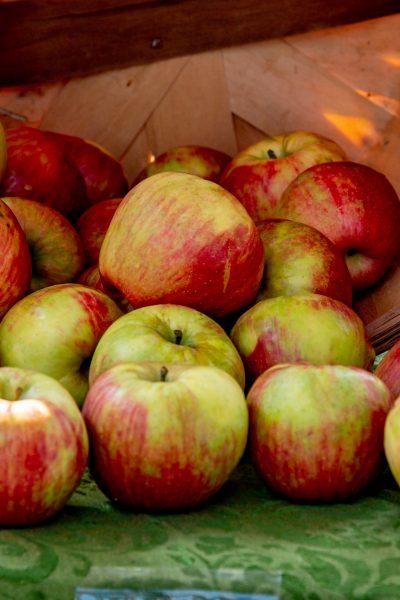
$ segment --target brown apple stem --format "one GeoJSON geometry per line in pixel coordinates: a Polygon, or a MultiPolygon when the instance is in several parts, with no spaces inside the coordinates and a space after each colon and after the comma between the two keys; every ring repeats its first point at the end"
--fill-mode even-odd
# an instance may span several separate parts
{"type": "Polygon", "coordinates": [[[167,367],[163,365],[160,369],[160,378],[161,382],[165,382],[167,377],[168,371],[167,367]]]}
{"type": "Polygon", "coordinates": [[[174,329],[175,340],[175,344],[179,345],[181,343],[183,335],[182,331],[178,329],[176,329],[175,331],[174,329]]]}
{"type": "Polygon", "coordinates": [[[272,159],[277,159],[277,155],[275,153],[272,149],[268,149],[267,153],[269,158],[272,159]]]}

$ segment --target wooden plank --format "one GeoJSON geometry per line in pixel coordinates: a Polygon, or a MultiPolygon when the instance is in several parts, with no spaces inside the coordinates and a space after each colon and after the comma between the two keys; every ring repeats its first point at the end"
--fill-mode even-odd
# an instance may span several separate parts
{"type": "Polygon", "coordinates": [[[398,0],[350,0],[326,4],[324,0],[306,0],[300,3],[295,0],[267,1],[249,0],[215,0],[211,3],[200,0],[177,0],[173,2],[162,0],[113,1],[109,0],[76,0],[72,3],[65,0],[24,0],[0,3],[0,85],[12,85],[56,79],[92,73],[230,46],[348,23],[352,23],[398,12],[398,0]]]}

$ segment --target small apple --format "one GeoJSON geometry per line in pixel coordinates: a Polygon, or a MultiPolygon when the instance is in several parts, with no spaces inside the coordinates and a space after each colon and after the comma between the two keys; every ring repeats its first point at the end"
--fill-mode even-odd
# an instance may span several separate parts
{"type": "Polygon", "coordinates": [[[379,280],[392,264],[400,248],[400,203],[396,191],[384,175],[368,166],[358,163],[347,161],[315,165],[299,175],[284,192],[277,208],[277,216],[310,225],[319,230],[334,243],[345,256],[348,268],[352,278],[353,289],[358,291],[367,289],[379,280]]]}
{"type": "Polygon", "coordinates": [[[387,386],[389,388],[393,401],[400,395],[400,339],[388,350],[380,361],[374,372],[387,386]]]}
{"type": "Polygon", "coordinates": [[[18,526],[32,526],[46,521],[61,511],[69,498],[78,486],[87,465],[88,451],[88,435],[83,418],[73,399],[64,387],[52,378],[40,373],[26,369],[1,367],[0,372],[0,450],[2,458],[0,464],[0,523],[1,527],[18,526]]]}
{"type": "Polygon", "coordinates": [[[7,163],[3,178],[0,184],[0,196],[16,196],[35,200],[43,204],[54,208],[66,216],[70,217],[81,212],[86,204],[86,194],[84,181],[76,166],[67,157],[62,148],[53,137],[33,127],[21,126],[6,130],[7,154],[7,163]]]}
{"type": "Polygon", "coordinates": [[[385,422],[390,406],[389,390],[375,375],[362,369],[338,365],[302,365],[285,364],[269,369],[258,378],[250,390],[247,399],[249,410],[249,447],[251,459],[261,477],[273,491],[291,500],[311,502],[334,502],[349,499],[363,492],[373,481],[378,474],[383,456],[383,439],[385,422]]]}
{"type": "Polygon", "coordinates": [[[25,235],[14,214],[4,201],[0,199],[0,254],[1,258],[0,263],[0,320],[14,304],[28,292],[32,274],[32,269],[31,258],[28,244],[25,235]]]}
{"type": "Polygon", "coordinates": [[[4,128],[1,122],[0,123],[0,182],[2,178],[6,167],[7,159],[7,155],[6,136],[4,128]]]}
{"type": "Polygon", "coordinates": [[[185,306],[166,304],[161,304],[134,309],[117,319],[104,333],[98,343],[92,358],[89,373],[89,380],[91,385],[102,372],[118,363],[130,361],[157,361],[169,363],[212,365],[221,368],[237,380],[241,387],[244,387],[244,369],[242,361],[236,348],[223,328],[212,319],[196,310],[185,306]]]}
{"type": "Polygon", "coordinates": [[[83,403],[88,387],[87,373],[91,357],[100,338],[109,325],[122,314],[118,306],[104,293],[76,283],[67,283],[47,287],[22,298],[7,312],[0,324],[0,365],[21,368],[28,368],[48,375],[59,381],[71,394],[80,407],[83,403]]]}
{"type": "Polygon", "coordinates": [[[121,203],[121,198],[113,198],[100,201],[86,209],[80,216],[76,223],[76,228],[82,241],[86,258],[88,264],[98,264],[100,249],[106,232],[117,207],[121,203]]]}
{"type": "Polygon", "coordinates": [[[375,354],[364,325],[360,318],[350,307],[339,301],[322,295],[312,293],[305,295],[283,296],[261,300],[241,315],[232,328],[231,337],[243,360],[249,384],[253,382],[263,371],[277,364],[306,361],[316,364],[339,364],[371,369],[375,354]]]}
{"type": "Polygon", "coordinates": [[[140,181],[148,177],[161,172],[169,171],[189,173],[218,183],[220,177],[222,172],[231,159],[231,156],[223,152],[210,147],[198,145],[184,145],[171,148],[157,156],[152,162],[149,162],[145,169],[138,175],[132,185],[134,186],[140,181]]]}
{"type": "Polygon", "coordinates": [[[194,175],[183,173],[164,172],[152,176],[137,184],[124,198],[115,212],[104,239],[99,256],[99,267],[105,288],[115,288],[135,307],[164,303],[180,304],[192,307],[213,317],[221,317],[240,309],[254,299],[261,281],[264,264],[263,247],[257,228],[244,208],[236,198],[217,184],[194,175]]]}
{"type": "Polygon", "coordinates": [[[107,149],[92,141],[76,136],[53,132],[46,132],[54,137],[64,150],[69,160],[75,164],[84,180],[86,188],[86,194],[89,206],[94,204],[102,200],[124,196],[128,190],[128,183],[121,164],[107,149]]]}
{"type": "Polygon", "coordinates": [[[243,390],[232,377],[220,369],[210,366],[167,365],[155,362],[131,363],[118,364],[101,374],[90,389],[82,411],[88,431],[91,451],[89,461],[90,470],[99,487],[109,499],[136,510],[158,510],[179,511],[197,507],[215,494],[229,478],[243,454],[246,445],[248,429],[248,413],[243,390]]]}
{"type": "Polygon", "coordinates": [[[386,419],[384,431],[384,450],[388,465],[391,472],[398,485],[400,486],[400,399],[398,396],[391,407],[386,419]]]}
{"type": "Polygon", "coordinates": [[[76,230],[69,220],[56,210],[48,206],[43,205],[36,201],[17,197],[1,198],[12,211],[16,217],[24,232],[30,249],[32,264],[32,279],[30,285],[30,292],[55,284],[72,282],[84,268],[85,258],[83,244],[76,230]]]}
{"type": "Polygon", "coordinates": [[[300,294],[309,292],[325,295],[341,301],[348,305],[352,304],[352,281],[343,255],[333,243],[324,235],[313,227],[292,221],[280,219],[271,219],[263,222],[258,227],[264,250],[265,264],[263,280],[257,296],[258,300],[274,296],[300,294]]]}
{"type": "Polygon", "coordinates": [[[336,142],[316,133],[304,131],[292,131],[279,135],[266,137],[238,153],[226,167],[220,178],[220,184],[228,190],[240,200],[256,223],[278,216],[276,212],[276,207],[283,192],[299,173],[311,166],[320,163],[346,160],[346,155],[336,142]]]}

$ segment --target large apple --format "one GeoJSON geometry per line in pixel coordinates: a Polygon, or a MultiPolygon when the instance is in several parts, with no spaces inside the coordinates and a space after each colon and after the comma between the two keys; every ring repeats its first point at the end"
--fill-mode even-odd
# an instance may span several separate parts
{"type": "Polygon", "coordinates": [[[32,273],[32,268],[30,252],[26,237],[21,227],[11,209],[0,198],[0,312],[0,320],[12,306],[29,291],[32,273]]]}
{"type": "Polygon", "coordinates": [[[32,262],[32,278],[30,286],[31,291],[52,285],[74,281],[85,266],[85,258],[83,244],[80,237],[71,222],[58,211],[48,206],[43,205],[36,201],[17,197],[1,198],[14,213],[25,234],[30,250],[32,262]]]}
{"type": "Polygon", "coordinates": [[[398,396],[391,407],[386,419],[384,433],[384,450],[388,465],[390,470],[398,485],[400,486],[400,399],[398,396]]]}
{"type": "Polygon", "coordinates": [[[320,163],[346,160],[346,155],[336,142],[317,133],[302,131],[293,131],[275,136],[268,136],[251,145],[237,154],[226,167],[220,178],[220,184],[228,190],[240,200],[256,223],[262,222],[263,220],[276,217],[276,206],[283,192],[299,173],[311,166],[320,163]]]}
{"type": "Polygon", "coordinates": [[[58,380],[72,395],[80,407],[83,403],[88,387],[87,373],[91,357],[100,338],[109,325],[122,314],[117,305],[104,293],[76,283],[67,283],[47,287],[22,298],[7,312],[0,324],[0,366],[27,368],[41,372],[58,380]]]}
{"type": "Polygon", "coordinates": [[[86,209],[80,216],[76,223],[76,228],[82,241],[87,261],[89,265],[98,263],[100,249],[110,222],[117,208],[121,201],[121,198],[113,198],[100,201],[86,209]]]}
{"type": "Polygon", "coordinates": [[[314,227],[326,235],[345,255],[355,290],[363,290],[373,285],[382,277],[394,260],[400,248],[400,202],[395,190],[386,177],[381,173],[366,165],[348,161],[322,164],[311,167],[297,177],[284,192],[277,208],[277,212],[279,217],[304,223],[314,227]]]}
{"type": "Polygon", "coordinates": [[[387,386],[391,393],[393,401],[400,396],[400,339],[389,349],[380,361],[375,371],[375,375],[379,377],[387,386]]]}
{"type": "Polygon", "coordinates": [[[187,305],[214,317],[220,317],[233,312],[249,304],[255,296],[261,281],[264,263],[263,246],[255,224],[237,199],[217,184],[194,175],[183,173],[164,172],[154,175],[137,184],[124,198],[115,213],[106,234],[100,251],[99,268],[105,287],[114,287],[135,307],[163,303],[187,305]]]}
{"type": "Polygon", "coordinates": [[[385,421],[390,407],[390,397],[388,389],[375,375],[362,369],[339,365],[290,365],[286,364],[269,369],[258,378],[250,390],[247,399],[249,410],[249,446],[251,459],[260,475],[272,490],[292,500],[326,502],[341,501],[358,495],[372,482],[378,473],[383,455],[383,438],[385,421]]]}
{"type": "Polygon", "coordinates": [[[196,507],[214,495],[228,479],[242,456],[246,445],[248,429],[248,413],[243,391],[232,377],[220,369],[210,366],[166,365],[157,362],[141,363],[130,362],[114,366],[98,377],[90,389],[83,407],[83,414],[88,430],[91,450],[89,464],[92,474],[100,489],[112,500],[136,510],[184,510],[196,507]]]}
{"type": "Polygon", "coordinates": [[[76,136],[52,132],[46,132],[54,137],[64,150],[68,159],[76,165],[85,182],[87,199],[90,206],[102,200],[112,198],[124,196],[128,190],[128,183],[121,164],[108,150],[92,141],[76,136]]]}
{"type": "Polygon", "coordinates": [[[271,219],[263,222],[258,227],[264,249],[265,264],[263,280],[257,296],[259,300],[270,297],[299,294],[310,292],[325,295],[341,301],[348,305],[352,304],[352,281],[343,255],[337,247],[324,235],[313,227],[292,221],[279,219],[271,219]]]}
{"type": "Polygon", "coordinates": [[[194,309],[180,305],[160,304],[132,310],[115,321],[104,333],[98,343],[92,358],[89,373],[89,380],[91,385],[101,373],[118,363],[129,361],[159,361],[169,363],[212,365],[218,367],[227,372],[237,380],[240,385],[244,388],[244,367],[238,352],[224,329],[211,318],[194,309]]]}
{"type": "Polygon", "coordinates": [[[1,367],[0,375],[0,526],[29,526],[36,525],[51,518],[60,511],[79,484],[87,464],[88,452],[88,436],[83,418],[73,399],[64,387],[52,378],[37,372],[24,369],[1,367]]]}
{"type": "Polygon", "coordinates": [[[281,363],[308,361],[315,364],[339,364],[371,369],[375,354],[363,323],[357,314],[349,307],[340,301],[321,295],[312,293],[305,295],[283,296],[261,300],[241,315],[232,328],[231,337],[243,360],[248,378],[248,382],[252,383],[262,372],[275,365],[281,363]]]}
{"type": "Polygon", "coordinates": [[[86,198],[85,183],[75,164],[69,160],[60,144],[50,135],[33,127],[21,126],[6,130],[7,152],[7,164],[3,178],[0,184],[0,196],[16,196],[33,199],[43,204],[54,208],[63,214],[70,217],[80,213],[86,205],[86,198]]]}
{"type": "Polygon", "coordinates": [[[146,178],[160,172],[170,171],[190,173],[212,181],[218,182],[223,170],[232,158],[226,153],[210,147],[198,145],[184,145],[171,148],[154,158],[136,178],[133,185],[146,178]]]}
{"type": "Polygon", "coordinates": [[[0,182],[2,178],[6,167],[7,157],[6,135],[5,132],[4,128],[1,122],[0,123],[0,182]]]}

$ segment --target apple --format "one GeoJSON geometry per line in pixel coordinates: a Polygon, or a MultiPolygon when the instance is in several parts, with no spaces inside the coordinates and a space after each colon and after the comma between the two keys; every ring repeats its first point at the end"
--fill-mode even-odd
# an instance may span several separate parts
{"type": "Polygon", "coordinates": [[[104,238],[99,257],[99,268],[105,287],[115,288],[135,307],[164,303],[180,304],[192,307],[213,317],[220,317],[236,311],[250,303],[257,293],[261,281],[264,265],[263,246],[255,224],[237,199],[217,184],[194,175],[183,173],[166,172],[154,175],[137,184],[124,198],[116,210],[104,238]]]}
{"type": "Polygon", "coordinates": [[[0,199],[0,254],[1,258],[0,263],[0,319],[4,316],[11,307],[28,292],[32,274],[32,266],[29,248],[25,235],[22,229],[13,213],[6,203],[0,199]]]}
{"type": "Polygon", "coordinates": [[[117,365],[102,373],[91,386],[82,410],[89,436],[91,450],[89,464],[94,480],[109,499],[136,510],[187,510],[198,506],[214,495],[228,479],[244,453],[248,430],[248,413],[244,394],[240,386],[229,374],[213,366],[168,365],[156,362],[130,362],[117,365]]]}
{"type": "Polygon", "coordinates": [[[88,454],[88,435],[82,415],[71,396],[64,387],[51,377],[28,369],[1,367],[0,372],[0,450],[2,459],[0,465],[0,523],[1,527],[18,526],[32,526],[46,521],[60,512],[79,484],[87,464],[88,454]]]}
{"type": "Polygon", "coordinates": [[[257,300],[282,295],[291,295],[309,292],[325,295],[341,301],[348,305],[352,304],[352,281],[343,255],[327,237],[314,228],[304,224],[282,219],[271,219],[263,222],[258,227],[264,250],[265,265],[263,280],[257,296],[257,300]]]}
{"type": "Polygon", "coordinates": [[[84,139],[78,136],[55,132],[46,132],[50,135],[54,137],[64,150],[68,159],[76,165],[85,182],[86,190],[86,194],[89,206],[94,204],[102,200],[124,196],[128,190],[128,183],[121,164],[107,149],[91,140],[84,139]]]}
{"type": "Polygon", "coordinates": [[[32,293],[18,301],[6,314],[0,324],[0,365],[12,367],[32,369],[50,376],[59,381],[71,394],[80,407],[83,403],[88,387],[88,369],[91,357],[100,338],[109,325],[123,314],[115,302],[102,292],[76,283],[68,283],[50,286],[32,293]]]}
{"type": "Polygon", "coordinates": [[[86,209],[80,216],[76,222],[76,228],[82,241],[86,258],[88,264],[98,264],[100,249],[106,232],[117,207],[121,203],[122,198],[112,198],[100,201],[86,209]]]}
{"type": "Polygon", "coordinates": [[[127,312],[133,309],[133,308],[127,301],[123,296],[116,294],[111,295],[109,290],[105,289],[99,271],[98,264],[93,264],[88,267],[82,271],[77,279],[77,282],[95,289],[99,290],[107,295],[114,300],[123,312],[127,312]]]}
{"type": "Polygon", "coordinates": [[[89,371],[89,380],[91,385],[102,372],[119,363],[130,361],[157,361],[173,364],[195,364],[216,366],[230,374],[243,388],[245,379],[243,363],[236,348],[223,328],[210,317],[194,309],[182,305],[160,304],[132,310],[119,318],[104,332],[95,349],[89,371]]]}
{"type": "Polygon", "coordinates": [[[304,223],[316,228],[329,238],[344,254],[352,279],[354,290],[359,291],[369,288],[381,278],[392,264],[400,248],[400,202],[395,190],[386,177],[381,173],[366,165],[349,161],[315,165],[299,175],[287,188],[281,198],[277,211],[279,217],[304,223]]]}
{"type": "Polygon", "coordinates": [[[54,208],[66,216],[71,217],[81,212],[86,205],[86,198],[85,183],[75,164],[68,159],[59,143],[52,136],[33,127],[27,126],[22,126],[6,130],[7,154],[7,163],[3,178],[0,184],[0,196],[16,196],[35,200],[43,204],[54,208]]]}
{"type": "Polygon", "coordinates": [[[282,296],[262,300],[251,307],[240,316],[232,328],[231,337],[243,360],[249,384],[253,382],[263,371],[277,364],[306,361],[316,364],[335,364],[353,366],[368,369],[372,368],[375,353],[363,323],[360,318],[350,307],[339,301],[323,295],[309,293],[304,295],[282,296]]]}
{"type": "Polygon", "coordinates": [[[7,154],[6,137],[5,130],[1,122],[0,120],[0,182],[2,178],[6,167],[7,159],[7,154]]]}
{"type": "Polygon", "coordinates": [[[52,285],[73,281],[83,269],[85,264],[85,258],[83,244],[76,230],[69,220],[56,210],[48,206],[43,205],[36,201],[17,197],[1,198],[12,211],[16,217],[24,232],[30,249],[32,264],[32,277],[30,285],[30,292],[52,285]]]}
{"type": "Polygon", "coordinates": [[[346,156],[343,150],[336,142],[319,134],[312,132],[297,130],[274,136],[268,136],[249,146],[234,156],[221,175],[220,184],[228,190],[240,200],[256,223],[276,217],[276,207],[284,190],[295,179],[297,175],[311,166],[320,163],[345,160],[346,156]]]}
{"type": "Polygon", "coordinates": [[[385,422],[390,406],[390,394],[383,382],[370,372],[350,366],[332,365],[283,364],[268,370],[261,375],[252,386],[247,397],[249,412],[249,450],[252,461],[261,477],[273,491],[291,500],[311,502],[335,502],[350,499],[360,494],[370,485],[378,474],[383,456],[383,439],[385,422]]]}
{"type": "Polygon", "coordinates": [[[398,485],[400,485],[400,398],[397,396],[391,407],[386,419],[384,431],[384,452],[390,470],[398,485]]]}
{"type": "Polygon", "coordinates": [[[400,339],[388,350],[380,361],[374,372],[387,386],[389,388],[393,401],[400,395],[400,339]]]}
{"type": "Polygon", "coordinates": [[[231,156],[222,151],[210,147],[199,145],[182,145],[170,149],[156,156],[154,160],[149,163],[136,178],[133,185],[148,177],[158,173],[167,171],[182,172],[193,174],[211,181],[218,182],[222,172],[231,159],[231,156]]]}

